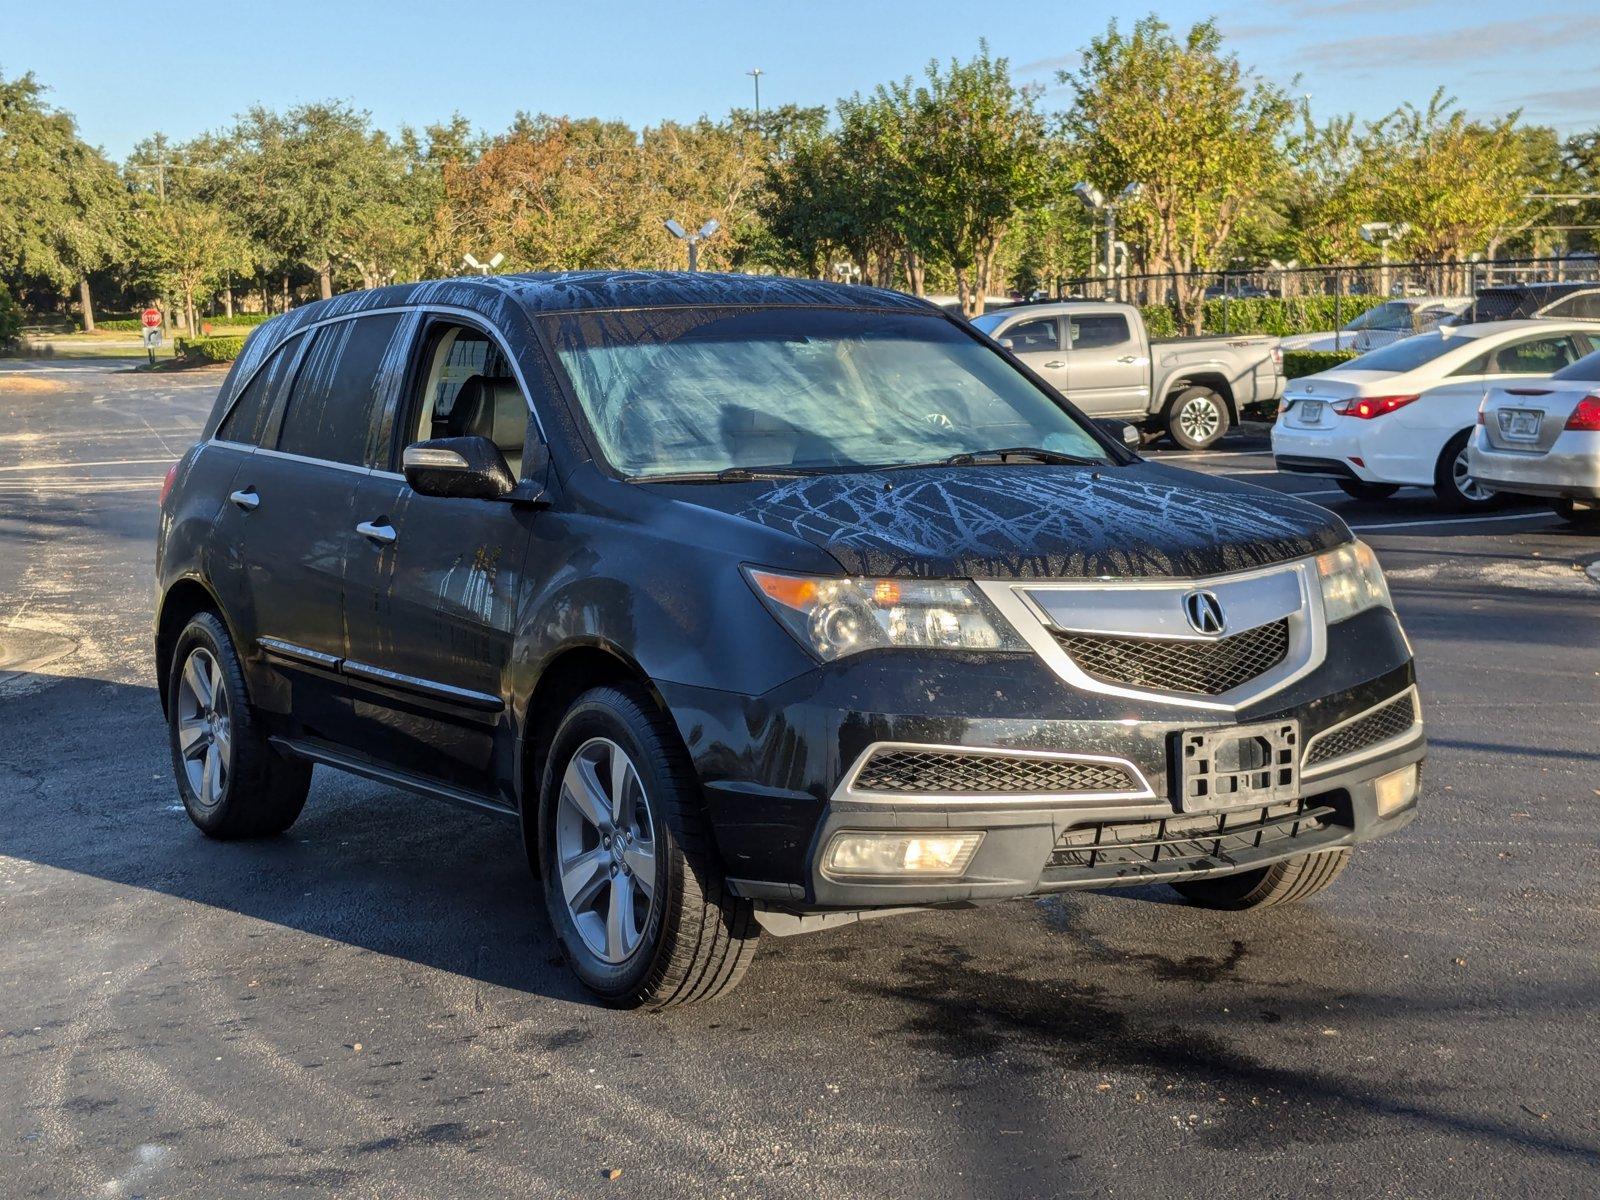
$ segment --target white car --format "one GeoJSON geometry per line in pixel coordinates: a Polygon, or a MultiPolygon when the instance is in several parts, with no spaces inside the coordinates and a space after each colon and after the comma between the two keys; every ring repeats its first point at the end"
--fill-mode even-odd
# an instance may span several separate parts
{"type": "Polygon", "coordinates": [[[1282,351],[1323,351],[1352,350],[1363,352],[1381,347],[1415,334],[1432,330],[1448,319],[1465,311],[1473,303],[1470,296],[1421,296],[1387,301],[1360,314],[1338,332],[1319,332],[1286,336],[1279,341],[1282,351]]]}
{"type": "Polygon", "coordinates": [[[1383,499],[1407,485],[1431,488],[1451,508],[1483,507],[1493,502],[1494,492],[1473,480],[1466,448],[1488,388],[1512,379],[1538,381],[1600,348],[1600,321],[1565,322],[1541,319],[1441,327],[1368,353],[1328,371],[1288,382],[1271,437],[1278,470],[1332,477],[1345,492],[1358,499],[1383,499]]]}
{"type": "Polygon", "coordinates": [[[1544,381],[1491,388],[1482,405],[1479,423],[1469,446],[1469,464],[1472,475],[1499,490],[1545,497],[1565,520],[1581,529],[1600,532],[1600,353],[1595,353],[1544,381]]]}

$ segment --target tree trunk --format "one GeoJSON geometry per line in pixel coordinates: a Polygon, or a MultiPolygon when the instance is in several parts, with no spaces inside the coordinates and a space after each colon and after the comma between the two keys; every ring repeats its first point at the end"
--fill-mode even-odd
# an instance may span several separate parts
{"type": "Polygon", "coordinates": [[[919,255],[913,251],[908,250],[905,254],[905,268],[908,285],[913,295],[922,298],[925,293],[925,269],[919,255]]]}
{"type": "Polygon", "coordinates": [[[89,282],[86,275],[80,277],[78,287],[83,319],[83,327],[85,332],[91,333],[95,331],[95,323],[91,292],[89,282]]]}
{"type": "Polygon", "coordinates": [[[332,297],[332,292],[330,264],[325,264],[318,270],[320,298],[326,300],[332,297]]]}
{"type": "Polygon", "coordinates": [[[281,312],[285,313],[289,312],[290,285],[289,280],[289,276],[286,271],[282,277],[281,306],[281,312]]]}
{"type": "Polygon", "coordinates": [[[233,290],[231,285],[224,289],[223,293],[224,311],[226,317],[230,319],[234,316],[234,301],[233,290]]]}

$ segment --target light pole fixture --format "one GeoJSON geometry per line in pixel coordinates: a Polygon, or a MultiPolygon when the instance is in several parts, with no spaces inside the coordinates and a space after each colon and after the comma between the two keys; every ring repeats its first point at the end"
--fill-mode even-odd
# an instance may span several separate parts
{"type": "Polygon", "coordinates": [[[1370,244],[1378,245],[1380,252],[1380,293],[1387,298],[1390,292],[1389,271],[1389,248],[1392,243],[1402,239],[1409,233],[1411,228],[1408,223],[1370,222],[1361,225],[1358,231],[1361,238],[1370,244]]]}
{"type": "Polygon", "coordinates": [[[709,220],[694,233],[689,233],[677,220],[667,219],[663,226],[676,238],[688,243],[688,271],[693,272],[698,271],[698,246],[700,242],[713,236],[720,229],[720,223],[714,218],[709,220]]]}
{"type": "Polygon", "coordinates": [[[1117,276],[1116,255],[1118,243],[1116,237],[1116,218],[1118,210],[1125,205],[1136,201],[1142,195],[1144,184],[1130,181],[1114,198],[1108,199],[1092,184],[1081,182],[1073,186],[1072,191],[1088,212],[1103,219],[1105,231],[1104,265],[1108,294],[1115,294],[1120,300],[1120,286],[1116,284],[1117,276]]]}
{"type": "Polygon", "coordinates": [[[759,126],[761,109],[760,104],[760,91],[759,80],[764,71],[758,67],[747,71],[746,74],[753,78],[754,86],[754,113],[757,125],[759,126]]]}
{"type": "Polygon", "coordinates": [[[462,261],[465,266],[487,277],[504,261],[504,254],[496,252],[487,263],[482,263],[469,253],[463,255],[462,261]]]}

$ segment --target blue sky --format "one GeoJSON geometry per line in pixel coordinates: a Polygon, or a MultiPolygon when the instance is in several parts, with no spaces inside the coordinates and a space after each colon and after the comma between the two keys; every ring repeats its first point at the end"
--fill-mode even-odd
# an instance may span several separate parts
{"type": "MultiPolygon", "coordinates": [[[[158,128],[179,139],[213,127],[256,102],[276,107],[332,96],[369,110],[381,125],[424,124],[459,110],[478,128],[499,130],[520,110],[622,118],[636,125],[669,117],[687,119],[751,102],[750,67],[761,67],[763,103],[821,104],[920,69],[929,58],[969,54],[981,37],[1011,59],[1017,77],[1046,83],[1113,14],[1128,22],[1147,9],[1094,0],[1071,4],[922,0],[816,0],[812,3],[747,0],[681,4],[620,0],[417,2],[410,0],[253,0],[197,7],[195,20],[181,15],[184,5],[0,0],[0,75],[33,71],[51,88],[50,101],[77,114],[84,136],[120,159],[140,137],[158,128]]],[[[1444,85],[1475,115],[1525,108],[1527,117],[1569,131],[1600,126],[1600,3],[1589,0],[1527,0],[1511,9],[1496,0],[1242,0],[1205,3],[1150,3],[1175,27],[1214,14],[1241,57],[1264,75],[1311,97],[1319,113],[1352,111],[1369,119],[1444,85]]],[[[1064,106],[1067,93],[1057,89],[1046,100],[1064,106]]]]}

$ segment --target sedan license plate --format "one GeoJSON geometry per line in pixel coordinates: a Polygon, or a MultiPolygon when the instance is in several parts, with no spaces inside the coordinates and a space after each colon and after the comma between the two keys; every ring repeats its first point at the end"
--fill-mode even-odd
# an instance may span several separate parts
{"type": "Polygon", "coordinates": [[[1253,725],[1186,731],[1178,735],[1176,774],[1182,812],[1202,812],[1270,804],[1298,798],[1299,787],[1300,731],[1297,719],[1253,725]]]}
{"type": "Polygon", "coordinates": [[[1541,410],[1521,409],[1501,409],[1498,416],[1501,431],[1504,436],[1513,440],[1531,441],[1536,440],[1539,434],[1544,414],[1541,410]]]}
{"type": "Polygon", "coordinates": [[[1320,421],[1325,404],[1320,400],[1302,400],[1297,406],[1299,416],[1304,424],[1314,424],[1320,421]]]}

